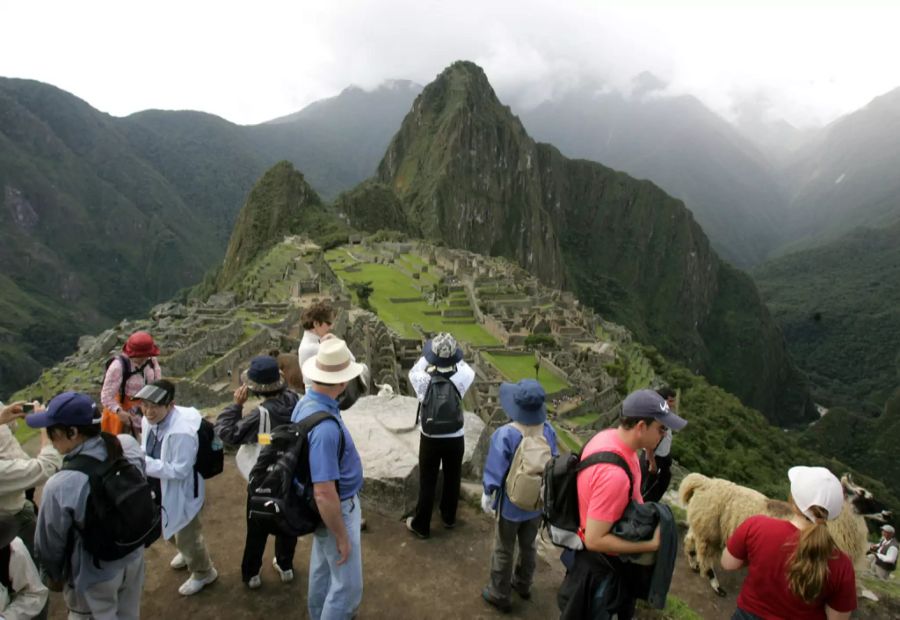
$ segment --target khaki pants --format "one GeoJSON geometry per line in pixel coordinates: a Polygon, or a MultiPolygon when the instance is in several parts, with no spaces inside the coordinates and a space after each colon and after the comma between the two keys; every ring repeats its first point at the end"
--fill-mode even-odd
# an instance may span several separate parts
{"type": "Polygon", "coordinates": [[[202,532],[199,512],[192,520],[174,535],[175,545],[178,550],[183,556],[193,579],[203,579],[208,576],[212,569],[212,565],[202,532]]]}
{"type": "Polygon", "coordinates": [[[64,599],[68,608],[68,620],[137,620],[140,615],[140,604],[143,587],[145,568],[143,554],[139,556],[120,570],[113,579],[93,585],[84,592],[78,592],[67,585],[64,589],[64,599]]]}
{"type": "Polygon", "coordinates": [[[889,579],[890,575],[890,571],[876,565],[876,558],[874,554],[869,557],[869,568],[872,573],[879,578],[883,580],[889,579]]]}

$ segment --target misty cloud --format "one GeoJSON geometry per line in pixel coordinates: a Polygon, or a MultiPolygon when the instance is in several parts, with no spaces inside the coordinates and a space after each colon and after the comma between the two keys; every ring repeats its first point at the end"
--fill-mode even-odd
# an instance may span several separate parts
{"type": "Polygon", "coordinates": [[[386,79],[401,78],[425,84],[455,59],[469,59],[483,66],[500,97],[515,108],[524,109],[580,89],[609,89],[631,94],[636,76],[648,71],[668,85],[654,90],[654,96],[692,94],[732,121],[763,106],[766,118],[785,118],[798,127],[820,124],[852,110],[900,84],[900,66],[895,62],[894,33],[900,10],[893,8],[830,9],[604,8],[586,0],[562,4],[544,0],[488,3],[466,0],[451,3],[417,0],[234,4],[204,1],[193,2],[69,3],[34,0],[4,6],[4,22],[17,24],[0,39],[0,75],[44,80],[72,92],[101,109],[120,116],[147,108],[200,109],[240,123],[256,123],[297,111],[314,100],[335,95],[351,83],[370,90],[386,79]]]}

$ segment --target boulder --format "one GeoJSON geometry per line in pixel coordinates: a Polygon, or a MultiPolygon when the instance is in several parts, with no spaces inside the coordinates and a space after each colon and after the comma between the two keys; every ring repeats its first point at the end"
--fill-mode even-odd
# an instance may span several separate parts
{"type": "MultiPolygon", "coordinates": [[[[385,395],[362,397],[349,409],[341,414],[361,457],[365,480],[362,494],[371,506],[384,514],[400,517],[414,508],[418,492],[418,453],[420,433],[415,425],[417,401],[413,396],[385,395]]],[[[463,477],[480,479],[487,451],[489,438],[483,421],[475,413],[465,412],[465,451],[463,461],[463,477]]]]}

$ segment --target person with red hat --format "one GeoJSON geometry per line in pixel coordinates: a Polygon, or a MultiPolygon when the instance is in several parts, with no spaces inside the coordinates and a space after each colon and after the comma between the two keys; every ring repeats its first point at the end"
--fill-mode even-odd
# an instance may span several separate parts
{"type": "Polygon", "coordinates": [[[141,428],[139,403],[132,397],[145,385],[162,378],[162,372],[157,360],[160,350],[149,333],[145,331],[135,331],[127,340],[123,347],[122,353],[108,361],[100,398],[103,409],[101,426],[103,431],[115,435],[128,434],[138,437],[141,428]]]}

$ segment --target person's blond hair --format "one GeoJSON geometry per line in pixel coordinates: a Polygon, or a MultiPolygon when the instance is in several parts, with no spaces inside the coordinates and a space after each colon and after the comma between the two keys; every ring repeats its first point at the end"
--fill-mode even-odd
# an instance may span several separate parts
{"type": "MultiPolygon", "coordinates": [[[[790,591],[807,603],[811,603],[818,599],[824,589],[829,573],[829,561],[835,553],[837,547],[825,523],[829,513],[823,508],[818,506],[812,506],[808,509],[816,517],[810,526],[801,532],[795,549],[789,560],[787,568],[787,577],[790,591]]],[[[796,513],[806,518],[799,510],[791,498],[791,503],[796,513]]]]}

